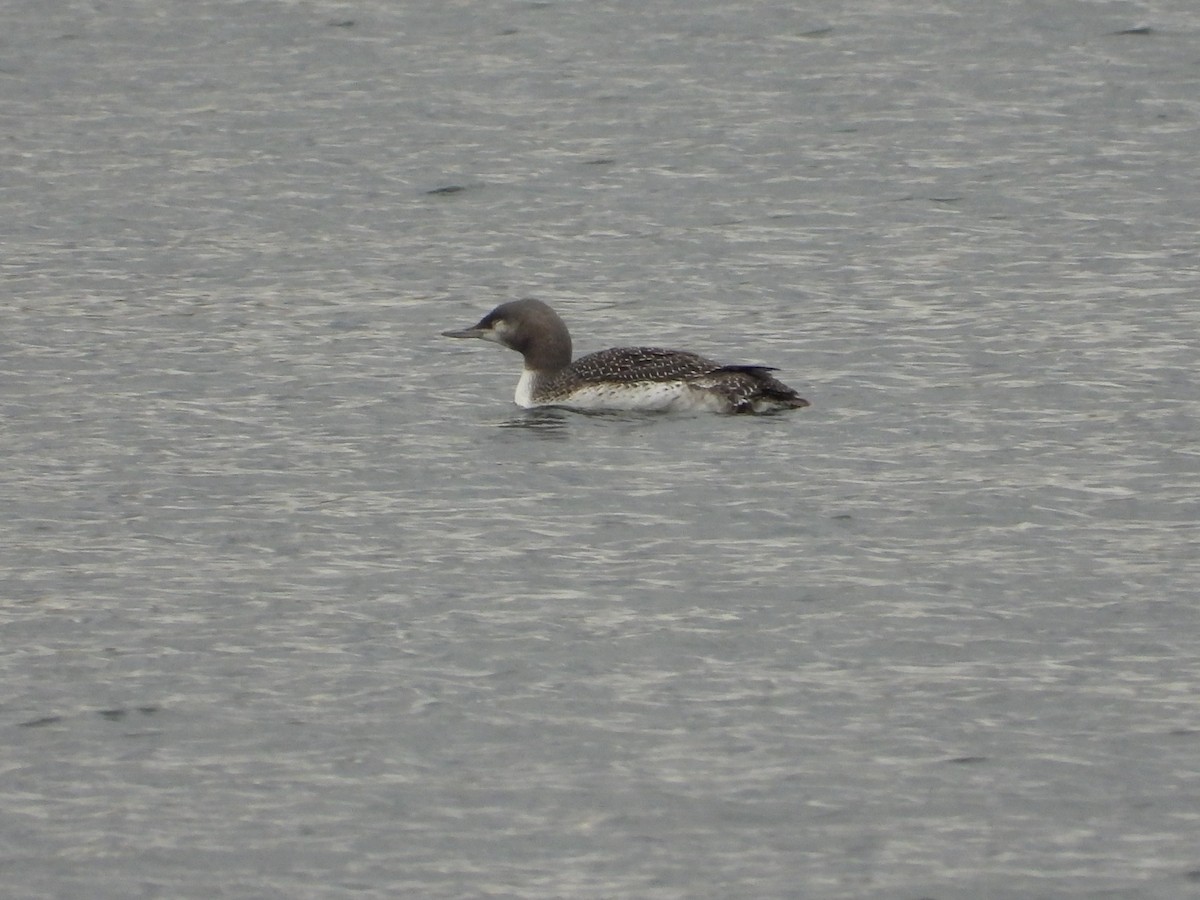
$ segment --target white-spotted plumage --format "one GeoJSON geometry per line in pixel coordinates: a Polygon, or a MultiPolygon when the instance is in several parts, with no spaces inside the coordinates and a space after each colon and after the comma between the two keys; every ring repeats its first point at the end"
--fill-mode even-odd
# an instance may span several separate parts
{"type": "Polygon", "coordinates": [[[446,337],[487,339],[522,353],[526,365],[516,388],[515,403],[525,408],[554,406],[580,410],[700,410],[731,413],[757,413],[809,406],[808,402],[772,376],[772,367],[748,365],[724,365],[692,353],[650,347],[616,348],[597,352],[572,361],[570,334],[565,324],[552,309],[540,301],[527,299],[499,305],[472,328],[443,332],[446,337]]]}

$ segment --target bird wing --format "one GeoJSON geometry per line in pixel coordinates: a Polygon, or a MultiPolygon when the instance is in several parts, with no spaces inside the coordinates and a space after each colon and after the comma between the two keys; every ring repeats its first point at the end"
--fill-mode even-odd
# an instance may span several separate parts
{"type": "Polygon", "coordinates": [[[652,347],[611,348],[584,356],[574,361],[562,374],[582,380],[627,383],[651,381],[673,381],[687,379],[711,373],[723,368],[721,364],[692,353],[652,347]]]}

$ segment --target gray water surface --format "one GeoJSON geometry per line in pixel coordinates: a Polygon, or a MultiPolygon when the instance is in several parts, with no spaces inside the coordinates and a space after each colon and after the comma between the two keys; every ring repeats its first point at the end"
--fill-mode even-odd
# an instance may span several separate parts
{"type": "Polygon", "coordinates": [[[1200,360],[1199,243],[1200,13],[1192,1],[1102,2],[622,3],[49,2],[13,6],[0,41],[3,327],[0,331],[0,880],[5,898],[1176,898],[1200,895],[1200,360]],[[438,338],[501,302],[529,294],[554,304],[584,352],[626,342],[683,347],[730,361],[774,364],[813,408],[763,418],[523,413],[510,402],[521,360],[500,348],[438,338]]]}

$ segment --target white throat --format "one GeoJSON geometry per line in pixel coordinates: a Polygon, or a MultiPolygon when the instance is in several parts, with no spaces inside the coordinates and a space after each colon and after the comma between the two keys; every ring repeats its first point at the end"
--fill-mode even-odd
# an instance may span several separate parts
{"type": "Polygon", "coordinates": [[[537,405],[533,398],[538,373],[525,367],[517,385],[514,399],[516,404],[521,407],[527,409],[533,408],[537,405]]]}

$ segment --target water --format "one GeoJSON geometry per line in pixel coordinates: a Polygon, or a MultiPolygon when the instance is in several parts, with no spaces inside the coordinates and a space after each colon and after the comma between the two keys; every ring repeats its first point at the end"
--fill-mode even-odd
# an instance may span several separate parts
{"type": "Polygon", "coordinates": [[[0,60],[4,85],[2,475],[0,848],[6,897],[1176,898],[1200,894],[1198,357],[1196,137],[1200,116],[1200,16],[1191,2],[758,4],[754,3],[200,3],[45,3],[8,17],[0,60]],[[495,347],[439,339],[500,302],[527,294],[549,300],[572,325],[580,351],[636,341],[772,365],[815,406],[776,418],[523,414],[510,404],[520,359],[495,347]]]}

